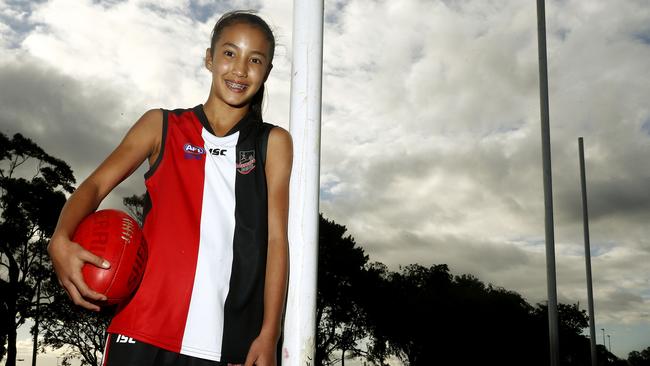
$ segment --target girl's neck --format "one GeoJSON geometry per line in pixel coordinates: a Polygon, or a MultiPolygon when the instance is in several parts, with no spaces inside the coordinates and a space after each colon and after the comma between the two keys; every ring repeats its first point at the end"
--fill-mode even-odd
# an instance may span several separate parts
{"type": "Polygon", "coordinates": [[[204,112],[215,135],[219,136],[223,136],[235,126],[246,114],[249,111],[250,105],[239,108],[232,107],[223,102],[212,97],[211,97],[204,103],[203,108],[204,112]]]}

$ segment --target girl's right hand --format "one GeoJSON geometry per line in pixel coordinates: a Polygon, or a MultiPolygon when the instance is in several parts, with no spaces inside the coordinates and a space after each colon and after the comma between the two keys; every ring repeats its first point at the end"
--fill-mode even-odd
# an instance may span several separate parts
{"type": "Polygon", "coordinates": [[[101,268],[106,269],[110,268],[110,263],[106,260],[86,250],[76,243],[63,236],[53,236],[47,248],[49,254],[56,274],[59,282],[70,298],[75,304],[90,310],[99,311],[100,307],[90,301],[106,301],[106,296],[90,289],[84,281],[81,269],[86,262],[101,268]]]}

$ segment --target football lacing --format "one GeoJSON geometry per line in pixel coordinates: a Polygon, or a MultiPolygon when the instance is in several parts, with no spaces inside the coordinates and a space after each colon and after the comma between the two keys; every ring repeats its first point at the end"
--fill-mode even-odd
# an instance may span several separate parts
{"type": "Polygon", "coordinates": [[[130,243],[132,238],[133,234],[135,228],[133,223],[131,219],[124,217],[126,218],[122,218],[122,234],[121,238],[127,243],[130,243]]]}

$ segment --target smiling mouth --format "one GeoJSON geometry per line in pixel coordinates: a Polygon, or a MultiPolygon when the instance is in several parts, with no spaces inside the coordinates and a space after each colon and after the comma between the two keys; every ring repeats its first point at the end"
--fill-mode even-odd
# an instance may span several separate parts
{"type": "Polygon", "coordinates": [[[225,82],[227,87],[232,91],[238,93],[244,92],[248,87],[248,85],[234,82],[232,81],[226,80],[225,82]]]}

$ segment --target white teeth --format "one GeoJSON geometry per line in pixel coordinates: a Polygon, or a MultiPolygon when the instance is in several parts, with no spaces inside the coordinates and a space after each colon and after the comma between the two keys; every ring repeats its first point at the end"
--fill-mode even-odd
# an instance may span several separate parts
{"type": "Polygon", "coordinates": [[[242,90],[246,89],[247,85],[243,84],[241,84],[229,81],[226,81],[227,86],[234,89],[242,90]]]}

